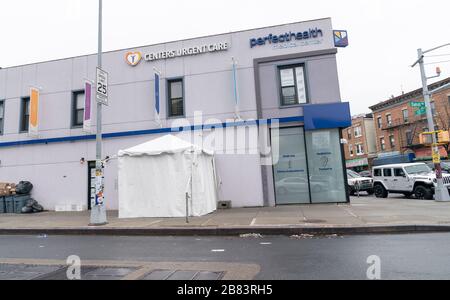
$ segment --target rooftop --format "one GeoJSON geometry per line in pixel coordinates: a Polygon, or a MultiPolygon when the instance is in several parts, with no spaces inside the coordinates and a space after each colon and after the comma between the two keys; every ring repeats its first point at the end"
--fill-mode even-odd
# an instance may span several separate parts
{"type": "MultiPolygon", "coordinates": [[[[401,95],[379,103],[368,108],[370,108],[373,112],[380,110],[397,105],[398,104],[420,97],[422,97],[423,93],[422,87],[415,90],[401,95]]],[[[429,85],[428,87],[431,92],[436,92],[441,90],[445,88],[450,88],[450,77],[447,78],[429,85]]]]}

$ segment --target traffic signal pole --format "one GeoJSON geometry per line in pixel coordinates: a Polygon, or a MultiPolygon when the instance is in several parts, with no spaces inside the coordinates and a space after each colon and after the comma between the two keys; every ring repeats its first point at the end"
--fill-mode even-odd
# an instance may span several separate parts
{"type": "MultiPolygon", "coordinates": [[[[436,134],[432,134],[433,141],[432,150],[433,161],[435,165],[435,170],[437,182],[437,186],[435,190],[435,200],[439,202],[450,202],[450,197],[449,192],[444,185],[441,163],[440,162],[440,153],[438,144],[438,140],[436,134]],[[436,157],[439,157],[439,160],[436,160],[436,157]]],[[[422,49],[418,49],[418,61],[412,67],[419,63],[423,88],[423,93],[426,110],[428,125],[430,132],[436,132],[434,121],[431,105],[431,94],[428,88],[428,84],[427,82],[429,78],[426,75],[425,67],[424,62],[424,53],[437,49],[437,48],[424,52],[422,49]]],[[[440,75],[438,72],[438,76],[440,75]]]]}

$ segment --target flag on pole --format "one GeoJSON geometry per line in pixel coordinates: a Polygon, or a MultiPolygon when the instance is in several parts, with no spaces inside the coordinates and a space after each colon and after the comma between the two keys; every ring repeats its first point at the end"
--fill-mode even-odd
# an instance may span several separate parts
{"type": "Polygon", "coordinates": [[[85,97],[84,110],[83,127],[83,131],[87,133],[91,133],[91,129],[92,121],[91,123],[92,117],[92,82],[91,82],[87,80],[85,82],[85,97]]]}
{"type": "Polygon", "coordinates": [[[154,71],[155,81],[154,79],[155,84],[154,89],[155,109],[155,119],[161,128],[162,126],[162,125],[160,117],[160,77],[161,73],[155,68],[154,67],[154,71]]]}
{"type": "Polygon", "coordinates": [[[238,120],[240,120],[239,105],[239,92],[238,87],[237,68],[237,61],[236,61],[233,56],[232,60],[233,72],[232,71],[233,77],[233,92],[235,104],[235,118],[238,120]]]}
{"type": "Polygon", "coordinates": [[[29,127],[29,135],[35,137],[39,136],[38,135],[38,125],[39,120],[38,116],[39,112],[39,101],[40,93],[38,88],[36,88],[32,87],[31,89],[30,87],[30,96],[29,127]]]}

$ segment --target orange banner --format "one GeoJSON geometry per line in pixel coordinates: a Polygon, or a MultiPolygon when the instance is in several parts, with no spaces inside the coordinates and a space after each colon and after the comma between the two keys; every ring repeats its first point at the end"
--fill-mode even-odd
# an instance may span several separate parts
{"type": "Polygon", "coordinates": [[[32,135],[37,135],[38,133],[38,118],[39,98],[39,90],[35,88],[31,88],[30,93],[30,106],[29,127],[29,134],[32,135]]]}

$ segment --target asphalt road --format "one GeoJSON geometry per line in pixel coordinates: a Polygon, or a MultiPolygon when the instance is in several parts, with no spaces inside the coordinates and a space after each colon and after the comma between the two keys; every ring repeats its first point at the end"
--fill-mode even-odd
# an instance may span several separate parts
{"type": "Polygon", "coordinates": [[[83,260],[145,261],[160,262],[217,262],[258,264],[261,270],[255,279],[352,279],[363,280],[367,279],[367,257],[377,255],[381,260],[381,279],[450,279],[450,234],[416,234],[414,235],[394,235],[304,238],[274,237],[252,238],[228,237],[217,238],[175,237],[119,237],[65,236],[0,236],[0,259],[16,258],[21,259],[57,259],[64,260],[71,255],[77,255],[83,260]]]}

